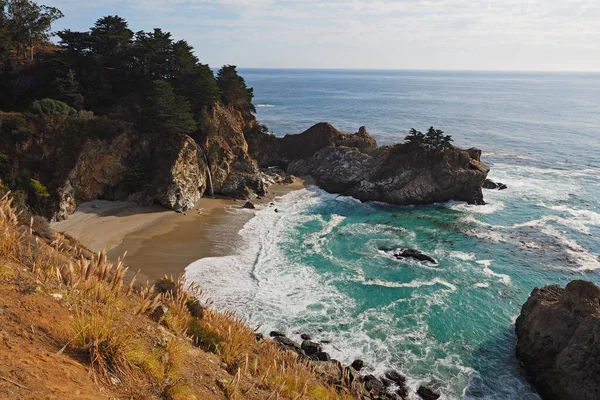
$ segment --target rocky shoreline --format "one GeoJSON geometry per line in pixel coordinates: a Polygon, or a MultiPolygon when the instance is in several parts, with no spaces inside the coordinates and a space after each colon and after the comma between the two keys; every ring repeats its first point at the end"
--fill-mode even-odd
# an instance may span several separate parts
{"type": "MultiPolygon", "coordinates": [[[[262,334],[256,334],[257,341],[270,340],[277,342],[282,350],[292,352],[311,363],[318,372],[329,380],[331,384],[350,386],[354,383],[359,383],[363,385],[362,400],[407,400],[410,395],[410,390],[406,384],[407,380],[405,376],[399,372],[391,369],[386,371],[382,377],[364,373],[365,363],[359,359],[353,361],[350,365],[344,366],[337,360],[331,358],[329,354],[323,350],[323,345],[330,342],[316,340],[309,334],[296,332],[301,341],[292,340],[284,333],[272,330],[269,334],[270,339],[265,338],[262,334]]],[[[433,388],[420,385],[415,393],[423,400],[437,400],[442,396],[433,388]]]]}

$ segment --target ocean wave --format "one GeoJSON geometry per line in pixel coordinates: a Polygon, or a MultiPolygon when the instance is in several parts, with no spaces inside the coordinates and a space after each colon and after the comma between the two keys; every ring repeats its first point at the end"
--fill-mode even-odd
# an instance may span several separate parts
{"type": "Polygon", "coordinates": [[[435,278],[429,281],[416,280],[406,283],[392,282],[388,282],[377,279],[370,280],[370,279],[365,280],[361,283],[364,285],[373,285],[391,288],[418,288],[426,286],[430,286],[439,285],[445,286],[453,292],[457,290],[456,286],[440,278],[435,278]]]}
{"type": "Polygon", "coordinates": [[[258,104],[254,107],[259,108],[271,108],[276,107],[275,105],[271,104],[258,104]]]}
{"type": "Polygon", "coordinates": [[[459,211],[481,214],[492,214],[501,211],[505,208],[505,203],[500,201],[495,201],[493,202],[489,202],[485,205],[470,205],[465,203],[459,202],[452,202],[446,203],[447,207],[454,210],[459,211]]]}
{"type": "Polygon", "coordinates": [[[510,276],[503,274],[497,273],[493,271],[489,268],[493,261],[494,260],[478,260],[477,263],[483,266],[483,272],[487,275],[496,277],[500,278],[502,282],[506,285],[510,285],[511,284],[511,280],[510,276]]]}

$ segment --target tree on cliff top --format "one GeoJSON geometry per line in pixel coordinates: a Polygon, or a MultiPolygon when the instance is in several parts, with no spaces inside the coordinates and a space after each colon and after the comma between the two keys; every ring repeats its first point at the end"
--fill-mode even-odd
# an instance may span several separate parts
{"type": "Polygon", "coordinates": [[[430,127],[425,135],[423,133],[413,128],[410,130],[409,135],[404,138],[410,144],[412,144],[429,149],[438,150],[446,150],[452,148],[453,138],[449,135],[444,136],[444,131],[433,128],[435,127],[430,127]]]}
{"type": "Polygon", "coordinates": [[[222,95],[222,100],[223,104],[232,106],[239,111],[246,113],[255,113],[256,109],[252,103],[253,96],[253,89],[247,87],[244,79],[237,73],[236,66],[232,65],[224,65],[219,71],[217,77],[217,83],[222,95]]]}
{"type": "Polygon", "coordinates": [[[175,94],[173,88],[168,82],[161,80],[154,81],[147,108],[147,116],[145,122],[148,131],[165,134],[190,133],[196,129],[196,123],[193,117],[189,102],[183,97],[175,94]]]}
{"type": "Polygon", "coordinates": [[[48,41],[50,34],[51,24],[56,20],[64,16],[60,10],[56,8],[38,4],[29,0],[2,0],[0,3],[0,22],[2,22],[2,27],[0,31],[0,47],[4,48],[8,46],[9,50],[15,50],[17,55],[26,58],[33,59],[35,46],[48,41]]]}

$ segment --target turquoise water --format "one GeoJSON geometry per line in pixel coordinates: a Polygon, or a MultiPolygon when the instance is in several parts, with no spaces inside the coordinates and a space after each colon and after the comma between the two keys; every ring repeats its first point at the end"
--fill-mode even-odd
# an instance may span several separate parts
{"type": "Polygon", "coordinates": [[[470,206],[460,203],[413,207],[393,207],[329,194],[315,187],[291,193],[277,200],[278,214],[268,207],[258,211],[240,232],[240,252],[227,257],[200,260],[187,268],[188,276],[201,284],[220,308],[235,310],[265,331],[280,329],[295,338],[298,331],[331,341],[325,350],[345,363],[361,357],[375,374],[394,367],[409,376],[409,385],[430,384],[439,388],[445,399],[538,399],[526,382],[514,356],[514,322],[533,287],[584,278],[600,284],[600,181],[599,142],[600,110],[596,101],[600,90],[600,75],[407,72],[243,70],[243,75],[255,89],[258,118],[278,134],[301,131],[319,120],[328,120],[343,130],[354,131],[362,124],[382,143],[397,141],[413,126],[424,129],[432,124],[453,135],[458,144],[478,146],[484,150],[484,160],[492,166],[490,177],[510,186],[507,191],[485,191],[487,206],[470,206]],[[439,265],[395,260],[380,248],[415,247],[439,259],[439,265]]]}

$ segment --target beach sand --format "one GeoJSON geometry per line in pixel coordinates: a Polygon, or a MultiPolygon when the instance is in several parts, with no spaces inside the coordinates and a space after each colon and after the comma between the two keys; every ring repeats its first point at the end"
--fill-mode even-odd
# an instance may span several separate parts
{"type": "MultiPolygon", "coordinates": [[[[115,261],[126,252],[125,263],[132,271],[141,271],[137,281],[153,281],[166,275],[180,276],[189,264],[204,257],[215,257],[233,254],[239,244],[239,232],[245,223],[253,217],[255,211],[242,209],[244,200],[201,198],[194,208],[183,214],[177,213],[158,206],[146,207],[133,203],[96,200],[79,205],[76,212],[66,220],[51,225],[53,229],[69,234],[91,250],[97,252],[103,249],[107,249],[109,259],[115,261]]],[[[255,205],[267,205],[275,198],[305,187],[307,181],[297,178],[293,184],[270,186],[268,195],[260,200],[252,200],[255,205]]]]}

